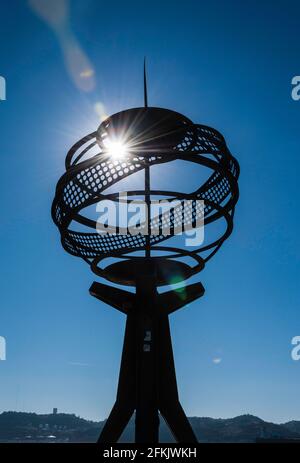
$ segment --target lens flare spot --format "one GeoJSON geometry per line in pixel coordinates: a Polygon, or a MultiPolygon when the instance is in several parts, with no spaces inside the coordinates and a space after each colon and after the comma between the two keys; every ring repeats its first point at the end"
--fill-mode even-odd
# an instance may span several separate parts
{"type": "Polygon", "coordinates": [[[175,286],[178,285],[180,282],[182,285],[182,277],[178,275],[179,276],[175,276],[170,279],[170,285],[171,287],[182,302],[183,301],[186,299],[186,289],[185,284],[179,287],[175,286]]]}
{"type": "Polygon", "coordinates": [[[84,78],[88,78],[94,75],[94,70],[92,69],[88,69],[81,71],[80,76],[80,77],[84,78]]]}
{"type": "Polygon", "coordinates": [[[95,72],[91,63],[88,57],[82,48],[70,24],[69,0],[41,0],[28,0],[28,4],[33,11],[38,16],[52,29],[58,40],[64,58],[65,66],[74,84],[81,90],[87,92],[94,90],[96,84],[95,79],[95,72]]]}
{"type": "Polygon", "coordinates": [[[220,357],[216,357],[212,359],[212,362],[217,365],[221,363],[222,362],[222,358],[220,357]]]}
{"type": "Polygon", "coordinates": [[[102,122],[108,118],[108,114],[106,112],[104,104],[99,101],[94,104],[94,110],[95,112],[98,116],[100,120],[100,122],[102,122]]]}

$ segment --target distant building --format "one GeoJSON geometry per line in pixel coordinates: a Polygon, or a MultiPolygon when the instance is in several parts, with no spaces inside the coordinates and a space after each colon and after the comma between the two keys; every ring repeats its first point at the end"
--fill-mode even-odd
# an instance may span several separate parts
{"type": "Polygon", "coordinates": [[[53,408],[53,415],[56,415],[58,411],[58,409],[57,408],[53,408]]]}

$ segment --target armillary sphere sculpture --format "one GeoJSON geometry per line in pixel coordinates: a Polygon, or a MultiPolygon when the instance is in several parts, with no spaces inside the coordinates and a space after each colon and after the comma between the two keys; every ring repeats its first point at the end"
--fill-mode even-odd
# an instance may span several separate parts
{"type": "Polygon", "coordinates": [[[135,410],[135,442],[159,442],[159,413],[165,420],[177,442],[198,442],[179,401],[168,318],[168,315],[202,296],[205,290],[200,282],[187,285],[183,282],[201,271],[206,263],[217,251],[232,232],[234,209],[238,199],[238,187],[239,165],[228,149],[222,134],[207,126],[195,124],[185,116],[170,110],[148,106],[145,77],[145,107],[130,109],[115,114],[102,122],[99,128],[76,143],[69,151],[66,158],[66,171],[58,183],[52,209],[53,220],[60,230],[62,245],[67,252],[84,259],[96,275],[108,281],[109,285],[98,282],[92,284],[90,294],[124,313],[127,318],[116,401],[99,438],[99,443],[116,443],[135,410]],[[146,216],[137,233],[132,234],[120,222],[116,224],[106,223],[106,230],[100,229],[94,213],[97,204],[107,200],[120,205],[120,183],[138,174],[143,176],[143,188],[127,191],[128,203],[135,198],[144,198],[146,216]],[[151,188],[150,176],[160,174],[158,169],[179,160],[209,172],[207,179],[194,191],[185,193],[151,188]],[[177,244],[170,246],[166,241],[177,238],[175,228],[184,222],[188,229],[195,226],[200,216],[204,218],[205,242],[196,248],[177,244]],[[169,224],[164,211],[154,216],[151,211],[152,198],[177,199],[177,203],[168,215],[169,224]],[[222,220],[225,225],[220,235],[210,240],[206,229],[222,220]],[[164,293],[157,289],[175,282],[182,282],[182,290],[167,289],[164,293]],[[135,293],[117,287],[113,284],[135,287],[135,293]],[[188,201],[189,205],[183,216],[181,204],[188,201]]]}

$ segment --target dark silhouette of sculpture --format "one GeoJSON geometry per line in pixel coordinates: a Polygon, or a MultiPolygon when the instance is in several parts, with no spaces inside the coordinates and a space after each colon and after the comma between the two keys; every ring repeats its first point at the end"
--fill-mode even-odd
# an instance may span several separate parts
{"type": "Polygon", "coordinates": [[[169,290],[163,293],[158,293],[158,288],[169,284],[171,278],[177,282],[183,282],[202,270],[207,261],[215,254],[232,231],[234,210],[238,197],[238,185],[239,165],[229,151],[222,135],[211,127],[195,124],[181,114],[162,108],[148,107],[146,83],[145,77],[145,107],[126,110],[109,117],[102,123],[97,131],[86,136],[72,147],[66,158],[66,171],[58,183],[52,209],[52,217],[59,229],[64,249],[72,255],[81,257],[88,263],[95,274],[114,284],[92,283],[90,294],[124,313],[127,317],[117,396],[115,404],[102,431],[99,442],[116,442],[135,410],[136,442],[158,442],[159,413],[164,417],[177,442],[196,442],[196,437],[179,402],[168,318],[169,314],[202,296],[205,290],[200,282],[184,286],[184,291],[169,290]],[[130,197],[143,196],[147,207],[147,220],[141,225],[141,233],[131,235],[119,225],[116,232],[98,233],[96,220],[82,211],[104,199],[118,202],[118,192],[110,191],[119,181],[137,172],[144,172],[144,189],[127,193],[130,197]],[[209,178],[193,192],[183,193],[151,189],[150,172],[152,167],[176,161],[183,160],[210,170],[209,178]],[[219,237],[204,245],[192,250],[184,247],[169,247],[166,242],[174,233],[175,227],[183,221],[181,203],[186,200],[191,201],[188,217],[183,218],[188,227],[194,226],[199,215],[203,214],[205,226],[219,220],[225,220],[226,228],[219,237]],[[168,233],[165,229],[164,212],[155,217],[151,216],[151,199],[154,195],[179,199],[179,206],[172,209],[168,233]],[[112,159],[107,140],[123,138],[126,133],[127,156],[112,159]],[[113,284],[134,286],[135,293],[116,288],[113,284]],[[204,200],[204,209],[199,208],[198,200],[204,200]],[[154,226],[159,229],[159,233],[151,234],[154,226]],[[78,223],[82,228],[79,232],[78,223]]]}

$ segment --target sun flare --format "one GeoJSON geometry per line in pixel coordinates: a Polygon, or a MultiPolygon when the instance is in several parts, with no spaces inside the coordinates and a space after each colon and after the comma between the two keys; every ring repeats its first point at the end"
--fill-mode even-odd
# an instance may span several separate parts
{"type": "Polygon", "coordinates": [[[113,158],[118,159],[123,158],[128,152],[128,148],[126,144],[120,141],[105,140],[105,146],[107,153],[108,154],[113,158]]]}

